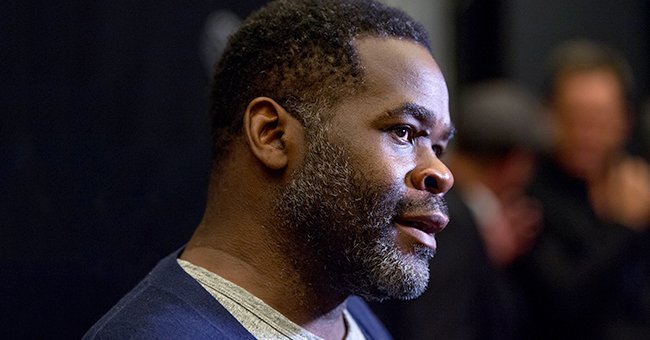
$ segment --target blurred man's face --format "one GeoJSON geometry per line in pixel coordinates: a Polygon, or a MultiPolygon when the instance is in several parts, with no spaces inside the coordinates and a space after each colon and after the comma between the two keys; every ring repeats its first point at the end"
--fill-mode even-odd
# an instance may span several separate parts
{"type": "Polygon", "coordinates": [[[618,152],[625,142],[626,128],[626,108],[622,90],[618,80],[613,73],[607,70],[597,70],[581,73],[569,73],[559,79],[553,106],[556,137],[556,148],[560,161],[573,176],[586,180],[593,179],[602,172],[610,159],[618,152]]]}
{"type": "Polygon", "coordinates": [[[446,148],[452,127],[449,116],[446,84],[438,67],[427,50],[415,43],[393,39],[368,38],[357,41],[356,45],[365,73],[365,88],[360,94],[345,98],[335,110],[330,121],[318,131],[307,131],[309,145],[302,165],[279,199],[278,216],[286,221],[286,233],[292,248],[300,254],[294,262],[312,280],[344,294],[357,294],[369,299],[412,298],[422,294],[428,282],[428,261],[434,254],[436,245],[434,235],[448,223],[447,212],[442,196],[453,184],[453,176],[439,158],[439,153],[446,148]],[[416,183],[423,169],[431,174],[429,191],[416,183]]]}

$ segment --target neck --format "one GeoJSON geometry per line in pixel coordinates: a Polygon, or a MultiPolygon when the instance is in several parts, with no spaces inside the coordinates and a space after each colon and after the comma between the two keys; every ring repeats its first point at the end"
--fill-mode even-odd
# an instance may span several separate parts
{"type": "Polygon", "coordinates": [[[342,338],[345,333],[345,328],[342,313],[346,296],[334,292],[323,283],[323,277],[315,278],[301,269],[299,260],[310,254],[298,253],[296,245],[289,242],[275,214],[276,185],[281,185],[286,179],[261,168],[248,152],[233,152],[232,158],[215,172],[211,180],[205,214],[199,226],[184,250],[181,258],[206,269],[234,283],[260,299],[293,322],[322,337],[342,338]]]}
{"type": "MultiPolygon", "coordinates": [[[[278,239],[278,233],[274,225],[257,221],[251,216],[262,216],[262,212],[249,210],[246,214],[238,213],[232,214],[233,204],[221,205],[212,203],[210,211],[218,211],[219,215],[206,212],[206,216],[187,245],[181,258],[217,274],[241,287],[257,297],[295,323],[315,334],[327,338],[331,337],[341,339],[345,333],[345,328],[342,313],[346,296],[328,294],[318,285],[308,281],[293,264],[292,253],[286,250],[286,243],[278,239]]],[[[231,196],[228,201],[240,207],[231,196]]],[[[269,209],[259,209],[265,212],[269,209]]]]}

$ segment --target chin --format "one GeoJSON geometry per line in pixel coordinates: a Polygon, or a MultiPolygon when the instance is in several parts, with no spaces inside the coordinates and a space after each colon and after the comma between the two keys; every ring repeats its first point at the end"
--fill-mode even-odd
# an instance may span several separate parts
{"type": "Polygon", "coordinates": [[[389,299],[411,300],[420,296],[426,290],[429,279],[429,261],[432,255],[429,251],[417,251],[414,253],[407,253],[395,247],[388,254],[384,254],[381,258],[369,272],[367,278],[366,285],[358,285],[357,290],[352,293],[360,296],[369,301],[381,301],[389,299]]]}

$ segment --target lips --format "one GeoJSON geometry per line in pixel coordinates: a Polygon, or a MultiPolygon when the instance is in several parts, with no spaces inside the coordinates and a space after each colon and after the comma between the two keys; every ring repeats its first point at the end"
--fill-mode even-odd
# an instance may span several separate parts
{"type": "Polygon", "coordinates": [[[439,232],[443,230],[446,226],[448,222],[448,217],[441,213],[434,213],[436,214],[422,215],[415,215],[411,214],[406,216],[401,216],[396,219],[396,223],[409,227],[415,228],[420,230],[428,234],[434,234],[439,232]]]}
{"type": "Polygon", "coordinates": [[[427,214],[407,214],[396,218],[395,223],[399,231],[405,236],[411,239],[409,243],[415,242],[436,250],[436,245],[435,234],[443,230],[447,224],[449,220],[447,216],[441,213],[427,214]]]}

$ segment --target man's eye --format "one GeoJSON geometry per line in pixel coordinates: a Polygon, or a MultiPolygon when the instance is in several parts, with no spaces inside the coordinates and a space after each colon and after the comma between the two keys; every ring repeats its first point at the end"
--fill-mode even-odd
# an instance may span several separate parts
{"type": "Polygon", "coordinates": [[[413,136],[412,135],[413,133],[411,128],[407,126],[399,126],[392,128],[392,132],[396,137],[402,141],[407,142],[411,142],[413,136]]]}

